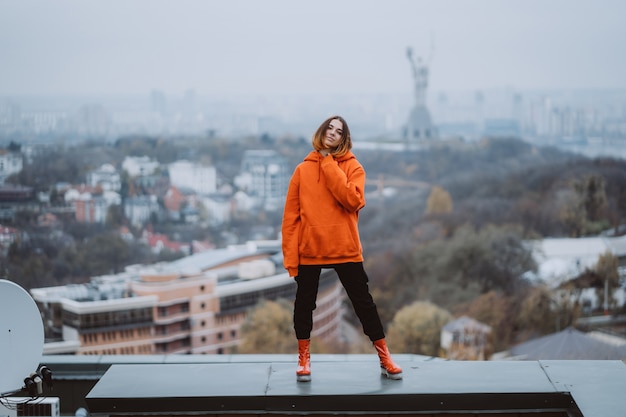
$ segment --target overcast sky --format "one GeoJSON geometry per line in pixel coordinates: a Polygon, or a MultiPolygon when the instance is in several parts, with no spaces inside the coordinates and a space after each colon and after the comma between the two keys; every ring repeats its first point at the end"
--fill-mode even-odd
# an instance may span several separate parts
{"type": "Polygon", "coordinates": [[[275,0],[0,0],[0,95],[33,94],[147,93],[154,89],[177,95],[191,88],[198,94],[340,92],[405,92],[414,86],[406,53],[407,46],[430,63],[430,91],[448,91],[508,87],[516,89],[626,88],[626,0],[613,0],[275,0]]]}

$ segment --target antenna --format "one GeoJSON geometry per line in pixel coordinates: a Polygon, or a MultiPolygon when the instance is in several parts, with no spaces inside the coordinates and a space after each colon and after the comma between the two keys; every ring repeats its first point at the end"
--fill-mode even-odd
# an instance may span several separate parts
{"type": "Polygon", "coordinates": [[[31,374],[37,370],[43,351],[44,335],[42,318],[36,304],[28,292],[18,285],[8,280],[0,279],[0,394],[12,392],[20,389],[31,374]]]}

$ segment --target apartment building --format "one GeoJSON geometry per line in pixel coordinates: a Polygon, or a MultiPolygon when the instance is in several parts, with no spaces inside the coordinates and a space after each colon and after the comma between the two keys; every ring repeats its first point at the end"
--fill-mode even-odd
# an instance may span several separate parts
{"type": "MultiPolygon", "coordinates": [[[[92,278],[88,284],[32,289],[31,294],[42,312],[46,337],[44,353],[90,355],[115,354],[224,354],[234,352],[241,341],[240,329],[250,309],[261,300],[294,299],[296,284],[283,269],[280,254],[280,241],[258,241],[194,254],[173,262],[146,266],[131,266],[119,274],[92,278]]],[[[313,336],[328,342],[338,340],[341,321],[343,290],[333,270],[322,273],[315,317],[313,336]]]]}
{"type": "Polygon", "coordinates": [[[235,184],[252,198],[255,206],[270,211],[276,210],[282,208],[287,190],[291,172],[289,172],[287,161],[279,154],[273,150],[246,150],[243,155],[240,173],[235,179],[235,184]]]}

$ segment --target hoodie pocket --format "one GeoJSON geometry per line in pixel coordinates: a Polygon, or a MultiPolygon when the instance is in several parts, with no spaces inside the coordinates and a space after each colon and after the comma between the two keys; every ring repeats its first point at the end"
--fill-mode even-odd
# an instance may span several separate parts
{"type": "Polygon", "coordinates": [[[359,247],[356,237],[352,232],[348,224],[343,223],[342,224],[315,226],[308,226],[304,231],[301,243],[302,246],[301,255],[306,257],[315,258],[340,258],[358,255],[359,251],[359,247]]]}

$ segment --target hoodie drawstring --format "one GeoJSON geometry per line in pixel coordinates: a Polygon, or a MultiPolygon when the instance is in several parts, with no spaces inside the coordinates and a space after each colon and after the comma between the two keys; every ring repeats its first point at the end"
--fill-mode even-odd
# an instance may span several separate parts
{"type": "Polygon", "coordinates": [[[321,179],[321,163],[324,157],[323,158],[323,155],[321,159],[318,158],[318,176],[317,183],[319,183],[321,179]]]}

